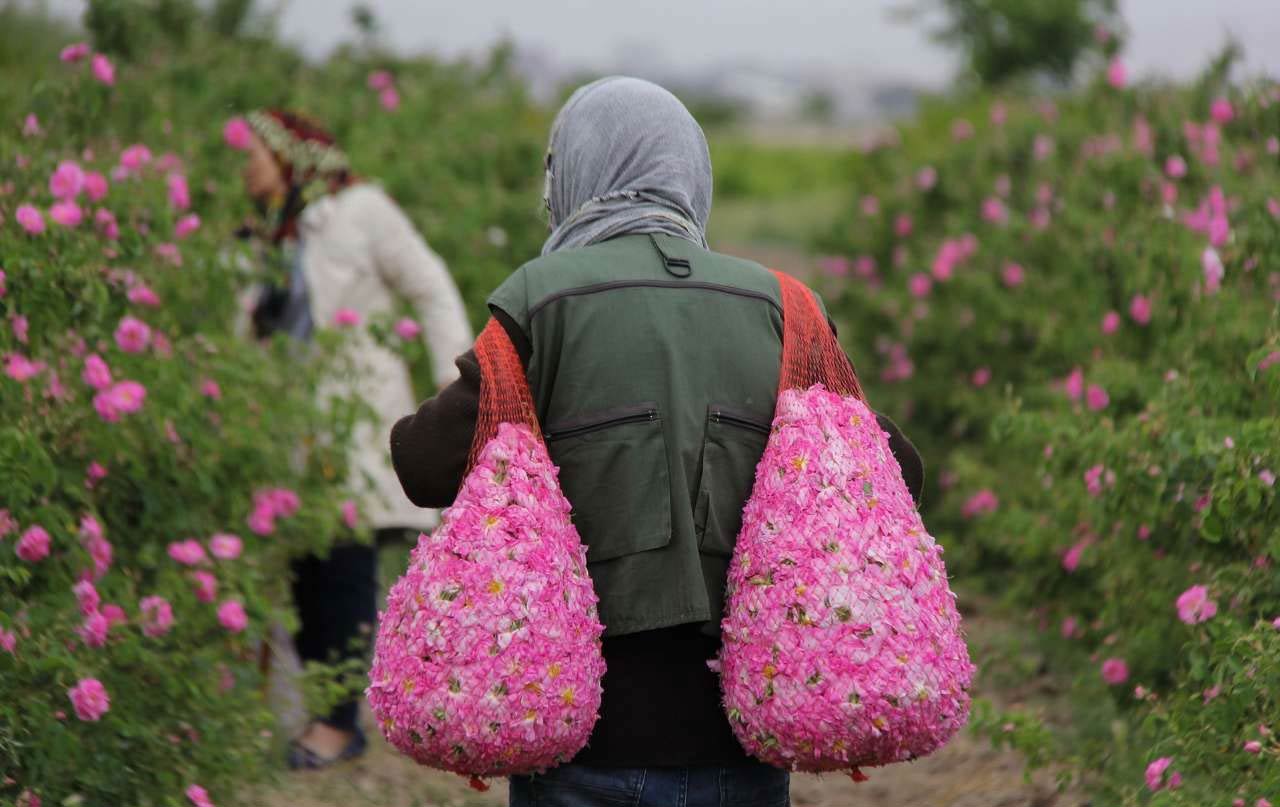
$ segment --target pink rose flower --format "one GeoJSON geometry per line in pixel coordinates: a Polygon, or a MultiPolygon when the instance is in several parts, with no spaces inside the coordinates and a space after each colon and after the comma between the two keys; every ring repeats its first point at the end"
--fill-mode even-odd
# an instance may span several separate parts
{"type": "Polygon", "coordinates": [[[241,539],[233,534],[219,533],[210,537],[210,551],[216,558],[224,560],[233,560],[241,555],[243,543],[241,539]]]}
{"type": "Polygon", "coordinates": [[[1045,134],[1038,134],[1033,141],[1033,156],[1036,161],[1043,161],[1049,158],[1053,154],[1055,147],[1054,140],[1049,136],[1045,134]]]}
{"type": "Polygon", "coordinates": [[[105,422],[118,422],[121,416],[125,414],[131,414],[140,410],[145,400],[146,390],[142,384],[132,381],[121,381],[95,395],[93,403],[96,410],[105,422]]]}
{"type": "Polygon", "coordinates": [[[62,62],[67,63],[76,63],[90,54],[90,48],[87,42],[78,42],[64,47],[61,51],[59,57],[62,62]]]}
{"type": "Polygon", "coordinates": [[[16,553],[20,559],[30,563],[36,563],[47,557],[50,552],[50,535],[44,528],[38,525],[33,525],[23,532],[16,546],[16,553]]]}
{"type": "Polygon", "coordinates": [[[82,378],[86,384],[96,390],[103,390],[109,388],[112,384],[112,379],[109,367],[103,359],[96,354],[91,354],[85,358],[82,378]]]}
{"type": "Polygon", "coordinates": [[[1086,394],[1086,404],[1091,411],[1100,411],[1108,406],[1109,402],[1109,397],[1104,388],[1099,385],[1093,384],[1088,386],[1086,394]]]}
{"type": "Polygon", "coordinates": [[[913,227],[913,220],[909,215],[901,214],[895,218],[895,234],[900,238],[906,238],[912,233],[913,227]]]}
{"type": "Polygon", "coordinates": [[[142,615],[143,633],[150,637],[160,637],[170,630],[174,622],[172,608],[169,602],[160,596],[149,596],[142,599],[139,604],[142,615]]]}
{"type": "Polygon", "coordinates": [[[49,189],[54,198],[61,200],[73,199],[79,195],[84,187],[85,175],[82,169],[76,162],[67,160],[60,162],[49,180],[49,189]]]}
{"type": "Polygon", "coordinates": [[[117,344],[122,351],[135,354],[143,352],[148,346],[151,340],[151,329],[143,322],[131,316],[126,316],[120,322],[115,332],[114,337],[117,344]]]}
{"type": "Polygon", "coordinates": [[[214,807],[213,803],[209,798],[207,791],[202,787],[196,784],[192,784],[185,790],[185,794],[194,807],[214,807]]]}
{"type": "Polygon", "coordinates": [[[348,528],[353,530],[357,528],[358,522],[358,506],[354,500],[348,499],[341,504],[341,513],[343,522],[348,528]]]}
{"type": "Polygon", "coordinates": [[[1088,545],[1088,538],[1078,542],[1069,548],[1063,556],[1061,563],[1064,569],[1070,573],[1075,572],[1081,561],[1083,553],[1088,545]]]}
{"type": "Polygon", "coordinates": [[[257,505],[247,520],[248,527],[256,534],[261,535],[269,535],[273,533],[275,529],[275,515],[273,510],[269,506],[263,505],[257,505]]]}
{"type": "Polygon", "coordinates": [[[1114,89],[1123,89],[1128,84],[1128,76],[1126,66],[1119,57],[1115,57],[1111,61],[1108,66],[1106,75],[1107,81],[1114,89]]]}
{"type": "Polygon", "coordinates": [[[1119,329],[1121,322],[1121,318],[1119,313],[1115,311],[1108,311],[1104,316],[1101,325],[1101,330],[1104,335],[1109,335],[1113,334],[1119,329]]]}
{"type": "Polygon", "coordinates": [[[185,565],[194,565],[206,560],[205,550],[199,542],[193,539],[188,539],[183,541],[170,543],[167,550],[170,557],[179,563],[185,565]]]}
{"type": "Polygon", "coordinates": [[[177,210],[187,210],[190,206],[190,196],[188,184],[185,176],[176,173],[168,175],[167,184],[170,205],[177,210]]]}
{"type": "Polygon", "coordinates": [[[1069,616],[1063,619],[1060,630],[1061,634],[1064,638],[1071,638],[1075,636],[1079,629],[1079,625],[1078,621],[1075,617],[1069,616]]]}
{"type": "Polygon", "coordinates": [[[150,307],[158,307],[161,303],[159,296],[149,287],[143,284],[139,284],[134,286],[128,291],[127,298],[133,303],[150,307]]]}
{"type": "Polygon", "coordinates": [[[357,311],[349,308],[339,308],[334,315],[333,321],[336,326],[341,327],[348,327],[360,325],[361,317],[357,311]]]}
{"type": "Polygon", "coordinates": [[[5,372],[11,378],[20,382],[24,382],[34,377],[46,368],[43,362],[34,362],[20,354],[12,353],[5,356],[5,372]]]}
{"type": "Polygon", "coordinates": [[[1217,603],[1209,598],[1207,586],[1197,585],[1188,589],[1177,598],[1176,605],[1179,619],[1185,623],[1191,625],[1202,623],[1214,617],[1218,609],[1217,603]]]}
{"type": "Polygon", "coordinates": [[[38,118],[35,114],[28,114],[25,118],[22,132],[25,137],[34,137],[41,135],[41,129],[38,118]]]}
{"type": "Polygon", "coordinates": [[[12,655],[15,654],[17,639],[16,634],[10,631],[4,629],[0,629],[0,648],[12,655]]]}
{"type": "Polygon", "coordinates": [[[109,625],[113,626],[117,624],[127,624],[127,617],[123,609],[118,605],[109,603],[102,606],[101,613],[107,618],[109,625]]]}
{"type": "Polygon", "coordinates": [[[0,508],[0,540],[2,540],[9,534],[18,528],[18,522],[13,518],[7,508],[0,508]]]}
{"type": "Polygon", "coordinates": [[[118,240],[120,232],[118,223],[115,216],[111,211],[104,208],[100,208],[95,211],[94,220],[99,232],[107,239],[111,241],[118,240]]]}
{"type": "Polygon", "coordinates": [[[86,617],[83,623],[77,632],[87,647],[94,648],[99,648],[105,645],[110,627],[110,623],[106,616],[100,612],[94,611],[86,617]]]}
{"type": "Polygon", "coordinates": [[[15,212],[15,219],[25,232],[29,234],[35,235],[43,233],[46,226],[42,215],[38,209],[29,204],[23,204],[18,207],[15,212]]]}
{"type": "Polygon", "coordinates": [[[99,53],[93,56],[91,66],[94,77],[100,82],[108,86],[114,85],[115,81],[115,70],[113,65],[109,59],[104,55],[99,53]]]}
{"type": "Polygon", "coordinates": [[[989,489],[982,489],[972,495],[962,508],[962,515],[969,519],[994,512],[998,507],[999,502],[995,493],[989,489]]]}
{"type": "Polygon", "coordinates": [[[174,230],[174,237],[180,241],[199,229],[201,221],[197,214],[189,214],[177,220],[174,230]]]}
{"type": "Polygon", "coordinates": [[[229,600],[222,603],[217,610],[218,621],[224,628],[231,632],[236,633],[243,631],[248,623],[248,617],[241,603],[235,600],[229,600]]]}
{"type": "Polygon", "coordinates": [[[1187,165],[1184,159],[1178,155],[1173,155],[1167,158],[1165,165],[1165,172],[1168,177],[1175,179],[1184,177],[1187,172],[1187,165]]]}
{"type": "Polygon", "coordinates": [[[28,344],[29,321],[24,315],[17,315],[12,319],[11,326],[12,330],[17,341],[23,344],[28,344]]]}
{"type": "Polygon", "coordinates": [[[1128,680],[1129,674],[1129,670],[1125,661],[1117,658],[1110,658],[1103,662],[1101,669],[1101,673],[1105,682],[1110,685],[1118,685],[1123,683],[1128,680]]]}
{"type": "Polygon", "coordinates": [[[89,200],[95,202],[99,201],[105,197],[109,190],[109,185],[105,176],[98,172],[87,172],[84,176],[84,189],[89,200]]]}
{"type": "Polygon", "coordinates": [[[136,172],[152,160],[152,154],[148,147],[142,144],[134,144],[124,149],[121,154],[120,160],[120,164],[127,172],[132,173],[136,172]]]}
{"type": "Polygon", "coordinates": [[[176,244],[168,242],[156,244],[153,250],[156,255],[177,268],[183,266],[183,258],[180,250],[176,244]]]}
{"type": "Polygon", "coordinates": [[[1201,260],[1205,284],[1206,293],[1213,294],[1217,292],[1225,275],[1225,270],[1217,251],[1210,245],[1204,249],[1201,260]]]}
{"type": "Polygon", "coordinates": [[[1233,107],[1230,101],[1225,98],[1217,98],[1211,103],[1210,114],[1213,120],[1219,124],[1224,124],[1228,123],[1235,117],[1233,107]]]}
{"type": "Polygon", "coordinates": [[[246,150],[250,147],[252,139],[252,132],[246,120],[241,117],[233,117],[226,122],[223,129],[223,138],[225,143],[234,150],[246,150]]]}
{"type": "Polygon", "coordinates": [[[1244,751],[1251,754],[1259,754],[1262,749],[1262,745],[1259,741],[1251,740],[1245,743],[1243,747],[1244,751]]]}
{"type": "Polygon", "coordinates": [[[395,87],[387,87],[379,92],[379,102],[382,107],[389,111],[394,111],[400,106],[400,96],[395,87]]]}
{"type": "Polygon", "coordinates": [[[909,281],[909,289],[911,294],[917,298],[923,299],[929,295],[931,291],[933,282],[931,278],[925,273],[915,273],[909,281]]]}
{"type": "Polygon", "coordinates": [[[1145,541],[1149,539],[1152,531],[1150,527],[1146,524],[1142,524],[1138,527],[1137,534],[1138,540],[1145,541]]]}
{"type": "Polygon", "coordinates": [[[938,176],[936,169],[931,166],[925,166],[918,171],[915,176],[915,183],[918,189],[926,192],[932,189],[936,184],[938,176]]]}
{"type": "Polygon", "coordinates": [[[83,211],[74,200],[63,200],[52,205],[49,211],[50,218],[56,223],[63,227],[72,228],[78,227],[84,219],[83,211]]]}
{"type": "Polygon", "coordinates": [[[1258,472],[1258,478],[1266,487],[1274,487],[1276,480],[1276,476],[1274,472],[1269,469],[1264,469],[1258,472]]]}
{"type": "Polygon", "coordinates": [[[201,381],[200,388],[201,394],[213,400],[220,400],[222,393],[216,380],[206,378],[201,381]]]}
{"type": "Polygon", "coordinates": [[[68,691],[68,695],[73,705],[76,715],[80,720],[88,722],[96,722],[109,710],[110,704],[109,696],[105,688],[99,680],[93,678],[81,679],[75,687],[68,691]]]}
{"type": "Polygon", "coordinates": [[[406,341],[414,340],[421,334],[422,330],[421,326],[413,319],[406,317],[397,321],[394,327],[396,334],[402,339],[406,341]]]}
{"type": "Polygon", "coordinates": [[[1145,772],[1145,779],[1148,789],[1154,792],[1162,789],[1163,785],[1164,774],[1167,769],[1172,763],[1172,758],[1168,757],[1162,757],[1150,763],[1145,772]]]}
{"type": "Polygon", "coordinates": [[[98,611],[101,602],[100,596],[92,582],[83,580],[76,583],[73,587],[73,591],[76,597],[81,615],[87,616],[98,611]]]}
{"type": "Polygon", "coordinates": [[[97,461],[93,461],[87,468],[86,473],[86,486],[91,488],[108,475],[107,469],[97,461]]]}
{"type": "Polygon", "coordinates": [[[194,587],[197,598],[202,602],[211,603],[216,600],[217,584],[217,579],[212,573],[202,570],[198,570],[191,573],[192,580],[194,581],[194,587]]]}
{"type": "Polygon", "coordinates": [[[1008,222],[1008,212],[1002,200],[996,197],[988,197],[983,201],[981,212],[983,219],[988,222],[1003,225],[1008,222]]]}
{"type": "Polygon", "coordinates": [[[1135,295],[1132,299],[1129,310],[1130,316],[1134,322],[1140,325],[1145,326],[1150,323],[1152,312],[1152,303],[1148,297],[1141,295],[1135,295]]]}
{"type": "Polygon", "coordinates": [[[1002,271],[1002,280],[1007,287],[1012,288],[1022,285],[1025,279],[1025,271],[1022,266],[1016,263],[1011,262],[1006,263],[1002,271]]]}
{"type": "Polygon", "coordinates": [[[369,88],[376,91],[380,91],[393,86],[394,80],[392,76],[388,71],[382,70],[373,71],[368,75],[367,82],[369,88]]]}

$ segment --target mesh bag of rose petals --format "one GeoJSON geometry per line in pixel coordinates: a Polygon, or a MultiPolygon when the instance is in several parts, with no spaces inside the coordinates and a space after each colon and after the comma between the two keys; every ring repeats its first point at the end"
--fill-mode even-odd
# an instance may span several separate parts
{"type": "Polygon", "coordinates": [[[868,408],[855,373],[812,294],[802,283],[776,272],[784,295],[784,338],[781,382],[771,434],[759,464],[730,567],[719,664],[725,708],[737,738],[749,753],[775,766],[800,771],[845,771],[862,780],[860,768],[914,759],[940,748],[968,721],[972,667],[939,546],[926,531],[875,414],[868,408]]]}
{"type": "Polygon", "coordinates": [[[541,435],[531,395],[517,353],[499,322],[491,320],[475,343],[482,374],[480,413],[467,474],[453,505],[443,512],[441,527],[420,536],[405,573],[390,590],[385,611],[380,616],[367,697],[386,740],[419,763],[473,777],[473,786],[483,788],[480,777],[540,772],[570,759],[584,746],[597,719],[604,663],[599,645],[603,629],[597,615],[597,600],[586,570],[586,554],[541,435]]]}

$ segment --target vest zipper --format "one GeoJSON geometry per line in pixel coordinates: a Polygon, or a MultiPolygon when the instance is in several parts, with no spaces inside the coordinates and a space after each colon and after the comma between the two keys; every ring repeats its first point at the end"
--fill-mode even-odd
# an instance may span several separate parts
{"type": "Polygon", "coordinates": [[[723,423],[753,430],[767,435],[771,433],[771,427],[753,420],[731,414],[719,409],[714,409],[711,413],[711,418],[714,423],[723,423]]]}
{"type": "Polygon", "coordinates": [[[646,410],[616,416],[601,420],[556,430],[544,432],[544,439],[548,441],[577,436],[624,424],[657,421],[659,412],[654,407],[646,410]]]}

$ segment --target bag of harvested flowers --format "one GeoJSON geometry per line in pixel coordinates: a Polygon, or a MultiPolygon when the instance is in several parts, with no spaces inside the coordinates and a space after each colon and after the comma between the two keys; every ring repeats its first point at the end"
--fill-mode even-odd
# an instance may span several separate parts
{"type": "Polygon", "coordinates": [[[480,777],[539,772],[569,760],[584,746],[598,717],[603,671],[597,601],[586,567],[586,555],[540,432],[532,398],[517,353],[501,325],[492,319],[477,340],[476,351],[482,374],[479,420],[466,476],[453,505],[444,511],[440,528],[420,536],[406,571],[390,591],[385,612],[380,615],[367,698],[388,742],[419,763],[473,777],[473,785],[483,787],[480,777]]]}
{"type": "Polygon", "coordinates": [[[970,704],[968,692],[973,671],[939,546],[926,531],[884,433],[866,403],[855,373],[811,292],[798,281],[777,272],[783,290],[784,337],[781,379],[772,430],[745,511],[729,574],[720,664],[725,708],[737,738],[751,754],[775,766],[802,771],[847,771],[860,780],[860,768],[914,759],[940,748],[967,722],[970,704]]]}

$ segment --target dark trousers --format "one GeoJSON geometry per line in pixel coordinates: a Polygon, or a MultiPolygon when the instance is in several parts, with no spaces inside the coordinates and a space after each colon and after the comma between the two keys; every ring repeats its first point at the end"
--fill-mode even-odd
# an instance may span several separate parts
{"type": "MultiPolygon", "coordinates": [[[[364,656],[370,646],[377,617],[378,578],[377,573],[377,545],[402,538],[406,531],[398,529],[376,530],[374,545],[343,543],[334,545],[328,557],[310,556],[297,559],[292,564],[294,601],[300,617],[300,628],[295,637],[295,644],[300,660],[330,663],[364,656]]],[[[316,716],[337,729],[356,733],[359,699],[353,698],[335,706],[328,716],[316,716]]]]}
{"type": "Polygon", "coordinates": [[[603,807],[607,805],[630,805],[634,807],[789,807],[789,773],[755,762],[745,766],[677,768],[602,768],[569,763],[535,776],[514,776],[510,778],[509,801],[511,807],[603,807]]]}

